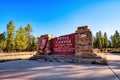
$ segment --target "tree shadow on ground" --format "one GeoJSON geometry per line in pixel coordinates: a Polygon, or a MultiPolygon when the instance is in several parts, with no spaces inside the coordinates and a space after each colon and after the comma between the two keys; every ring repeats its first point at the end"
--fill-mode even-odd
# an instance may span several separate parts
{"type": "Polygon", "coordinates": [[[108,70],[109,69],[105,66],[101,65],[99,65],[83,64],[79,65],[67,63],[51,62],[47,62],[33,61],[25,60],[22,60],[18,61],[13,61],[2,63],[0,65],[0,78],[1,80],[8,79],[14,79],[18,80],[16,79],[25,80],[23,79],[32,80],[117,80],[115,76],[113,75],[115,74],[110,74],[102,75],[102,70],[104,73],[104,70],[108,70]]]}

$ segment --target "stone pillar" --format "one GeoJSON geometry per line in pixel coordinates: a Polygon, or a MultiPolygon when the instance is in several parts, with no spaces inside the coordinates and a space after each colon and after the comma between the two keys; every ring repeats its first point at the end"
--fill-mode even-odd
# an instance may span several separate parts
{"type": "Polygon", "coordinates": [[[77,31],[76,29],[75,42],[75,55],[85,57],[89,57],[93,54],[93,50],[92,39],[92,34],[90,30],[89,28],[88,30],[88,26],[80,26],[82,27],[78,27],[77,31]]]}

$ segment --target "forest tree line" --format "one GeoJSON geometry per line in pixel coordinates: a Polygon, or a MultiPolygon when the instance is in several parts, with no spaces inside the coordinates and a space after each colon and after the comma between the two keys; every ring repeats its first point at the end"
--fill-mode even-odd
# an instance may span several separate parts
{"type": "MultiPolygon", "coordinates": [[[[10,21],[7,25],[6,30],[7,28],[6,32],[0,33],[0,52],[16,52],[21,51],[19,52],[24,51],[36,51],[37,49],[37,38],[35,38],[35,36],[30,33],[34,30],[32,30],[32,26],[29,24],[28,23],[26,27],[20,26],[18,30],[15,29],[14,21],[10,21]]],[[[103,48],[120,48],[120,33],[116,30],[113,36],[112,34],[110,38],[109,39],[106,32],[104,32],[104,34],[100,31],[96,33],[96,34],[93,38],[93,47],[96,48],[102,49],[103,48]]]]}
{"type": "Polygon", "coordinates": [[[97,35],[93,37],[93,47],[96,48],[102,49],[103,48],[120,48],[120,33],[116,30],[114,34],[110,36],[109,40],[106,32],[104,32],[104,34],[100,31],[95,34],[97,35]]]}
{"type": "Polygon", "coordinates": [[[28,23],[26,27],[20,26],[18,30],[15,29],[14,21],[10,21],[7,25],[6,30],[7,28],[6,32],[0,33],[0,52],[16,52],[20,51],[18,52],[25,51],[33,51],[37,50],[37,38],[35,38],[35,36],[30,33],[34,30],[32,30],[32,26],[29,24],[28,23]]]}

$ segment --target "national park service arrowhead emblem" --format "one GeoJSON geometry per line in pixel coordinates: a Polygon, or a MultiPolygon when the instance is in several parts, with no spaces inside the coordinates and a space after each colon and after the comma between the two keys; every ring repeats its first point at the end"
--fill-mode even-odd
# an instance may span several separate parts
{"type": "Polygon", "coordinates": [[[38,45],[39,45],[41,50],[43,50],[45,48],[47,41],[48,40],[44,37],[40,37],[38,41],[38,45]]]}

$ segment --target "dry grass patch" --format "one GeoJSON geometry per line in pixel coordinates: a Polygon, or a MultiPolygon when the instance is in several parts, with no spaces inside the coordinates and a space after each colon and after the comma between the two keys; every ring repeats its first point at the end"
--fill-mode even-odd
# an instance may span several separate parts
{"type": "Polygon", "coordinates": [[[96,53],[96,55],[102,58],[106,58],[106,53],[98,52],[100,53],[96,53]]]}
{"type": "Polygon", "coordinates": [[[12,60],[23,59],[28,59],[36,54],[36,52],[19,52],[17,53],[0,53],[0,61],[8,60],[12,60]]]}
{"type": "Polygon", "coordinates": [[[106,57],[106,53],[102,53],[100,52],[95,54],[100,57],[101,57],[100,64],[105,64],[106,65],[108,63],[106,57]]]}

